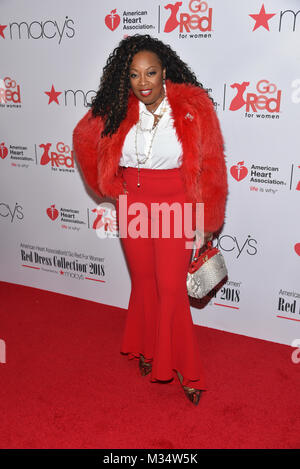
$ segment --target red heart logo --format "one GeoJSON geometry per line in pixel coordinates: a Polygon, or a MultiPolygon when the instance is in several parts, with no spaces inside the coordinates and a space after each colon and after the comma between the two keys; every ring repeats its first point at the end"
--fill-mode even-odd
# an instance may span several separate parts
{"type": "Polygon", "coordinates": [[[248,169],[244,166],[244,161],[240,161],[242,162],[238,162],[237,165],[235,165],[230,168],[230,172],[232,176],[235,180],[240,181],[246,177],[248,173],[248,169]]]}
{"type": "Polygon", "coordinates": [[[120,22],[120,17],[117,13],[116,15],[116,9],[114,10],[112,10],[110,14],[105,17],[105,23],[108,28],[112,31],[113,31],[119,26],[120,22]]]}
{"type": "Polygon", "coordinates": [[[294,247],[296,253],[300,256],[300,243],[296,243],[294,247]]]}
{"type": "Polygon", "coordinates": [[[47,214],[51,220],[55,220],[58,217],[59,213],[57,209],[55,208],[55,204],[54,204],[49,207],[51,208],[47,208],[46,213],[47,211],[47,214]]]}
{"type": "Polygon", "coordinates": [[[8,152],[7,146],[6,148],[3,141],[0,145],[0,157],[3,159],[7,156],[8,152]]]}

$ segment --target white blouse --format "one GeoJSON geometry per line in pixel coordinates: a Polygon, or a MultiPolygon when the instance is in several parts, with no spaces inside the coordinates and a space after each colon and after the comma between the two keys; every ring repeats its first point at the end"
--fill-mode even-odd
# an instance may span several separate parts
{"type": "MultiPolygon", "coordinates": [[[[180,167],[182,163],[182,147],[177,137],[173,123],[174,123],[171,113],[171,108],[166,95],[164,99],[160,104],[154,114],[160,114],[163,108],[166,107],[166,111],[157,124],[149,157],[144,164],[139,163],[140,168],[163,169],[168,169],[180,167]]],[[[152,113],[148,111],[144,103],[139,100],[139,113],[142,132],[135,124],[129,131],[125,139],[119,164],[120,166],[131,167],[137,167],[136,147],[139,156],[139,160],[143,161],[148,154],[154,130],[151,131],[154,121],[154,117],[152,113]]]]}

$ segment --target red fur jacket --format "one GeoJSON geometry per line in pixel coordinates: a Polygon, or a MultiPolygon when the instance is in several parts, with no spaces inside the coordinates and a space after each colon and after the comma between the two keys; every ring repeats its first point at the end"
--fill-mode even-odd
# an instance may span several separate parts
{"type": "MultiPolygon", "coordinates": [[[[180,84],[174,83],[167,79],[166,85],[167,96],[172,110],[172,115],[177,136],[182,146],[183,153],[182,164],[180,168],[188,201],[193,202],[204,202],[204,230],[214,232],[220,229],[224,222],[226,199],[228,190],[227,175],[224,153],[224,143],[218,118],[212,102],[204,89],[188,84],[180,84]]],[[[106,196],[116,199],[119,195],[124,193],[123,181],[119,164],[125,137],[132,126],[136,124],[139,118],[139,101],[130,89],[127,114],[116,133],[109,137],[100,138],[100,134],[103,128],[103,120],[99,117],[93,118],[90,109],[78,123],[73,132],[73,145],[77,159],[87,185],[99,196],[106,196]]]]}

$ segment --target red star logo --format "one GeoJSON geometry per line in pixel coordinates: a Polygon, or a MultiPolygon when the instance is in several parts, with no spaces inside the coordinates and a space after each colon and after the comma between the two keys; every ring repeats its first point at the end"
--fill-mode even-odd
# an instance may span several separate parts
{"type": "Polygon", "coordinates": [[[53,85],[52,86],[51,91],[49,92],[45,92],[45,94],[49,96],[49,100],[48,104],[49,104],[53,101],[54,101],[58,104],[59,104],[58,100],[58,96],[62,93],[60,92],[56,92],[53,85]]]}
{"type": "Polygon", "coordinates": [[[249,14],[249,16],[253,18],[255,20],[255,24],[253,30],[254,31],[260,27],[261,26],[268,30],[269,32],[269,28],[268,21],[276,14],[266,14],[264,4],[263,4],[259,13],[260,14],[249,14]]]}
{"type": "Polygon", "coordinates": [[[4,31],[3,33],[4,29],[8,26],[6,25],[0,25],[0,36],[4,38],[5,40],[4,31]]]}

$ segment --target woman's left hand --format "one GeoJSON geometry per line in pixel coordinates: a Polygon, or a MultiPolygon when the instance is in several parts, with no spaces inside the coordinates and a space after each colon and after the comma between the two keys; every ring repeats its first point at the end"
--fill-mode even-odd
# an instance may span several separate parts
{"type": "Polygon", "coordinates": [[[200,233],[197,229],[196,232],[196,238],[195,238],[197,245],[199,240],[200,241],[203,240],[203,245],[205,245],[208,241],[212,240],[213,236],[213,233],[211,232],[204,232],[204,240],[203,237],[201,235],[201,231],[200,233]]]}
{"type": "Polygon", "coordinates": [[[211,232],[204,232],[204,242],[206,245],[206,242],[212,240],[213,238],[213,233],[211,232]]]}

